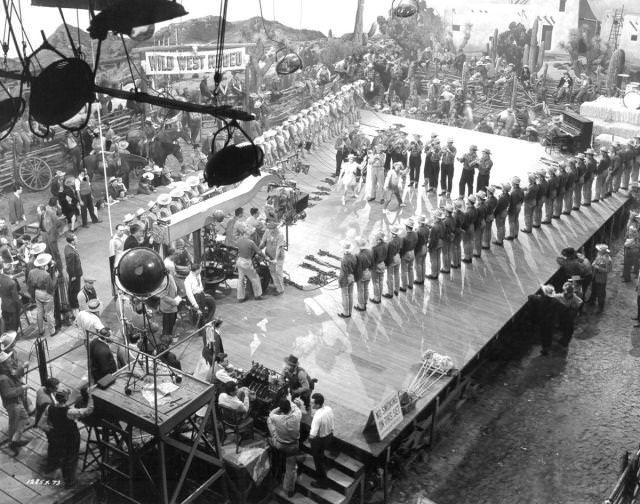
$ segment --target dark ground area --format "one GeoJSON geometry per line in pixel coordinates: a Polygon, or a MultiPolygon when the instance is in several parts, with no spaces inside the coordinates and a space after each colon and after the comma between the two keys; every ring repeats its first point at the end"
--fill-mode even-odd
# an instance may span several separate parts
{"type": "Polygon", "coordinates": [[[540,346],[536,344],[516,359],[503,355],[505,360],[487,368],[487,375],[479,378],[480,385],[473,397],[459,409],[452,422],[440,430],[439,440],[420,462],[406,470],[406,476],[395,482],[391,501],[395,503],[416,503],[423,494],[439,504],[500,504],[505,503],[586,504],[603,502],[616,483],[622,452],[635,450],[639,442],[637,409],[640,402],[640,366],[640,329],[634,329],[631,318],[636,312],[635,280],[627,284],[621,281],[622,262],[621,239],[614,244],[614,269],[609,277],[606,308],[602,315],[594,315],[595,307],[587,306],[566,356],[557,345],[548,357],[539,356],[540,346]]]}

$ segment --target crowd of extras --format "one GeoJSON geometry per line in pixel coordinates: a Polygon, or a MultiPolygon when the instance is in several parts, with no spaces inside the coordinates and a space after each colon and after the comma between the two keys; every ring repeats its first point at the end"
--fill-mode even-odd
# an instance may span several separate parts
{"type": "MultiPolygon", "coordinates": [[[[616,143],[597,152],[591,149],[528,174],[528,183],[524,187],[519,177],[497,184],[491,181],[492,160],[490,151],[485,148],[479,156],[477,145],[471,145],[466,153],[458,154],[453,138],[443,142],[435,135],[425,141],[418,135],[411,137],[395,125],[381,132],[371,141],[356,127],[345,133],[336,145],[336,172],[345,205],[353,198],[365,197],[370,204],[380,203],[386,213],[395,204],[394,210],[402,211],[407,195],[411,196],[422,179],[425,191],[439,194],[439,206],[430,216],[416,215],[391,228],[389,237],[382,230],[370,239],[361,237],[342,242],[344,254],[339,281],[342,292],[342,318],[352,317],[352,310],[366,311],[368,302],[378,304],[385,298],[390,299],[423,284],[425,279],[434,281],[467,263],[481,259],[483,253],[493,245],[503,247],[505,240],[517,240],[520,232],[529,234],[544,225],[551,226],[555,220],[570,217],[572,213],[606,200],[614,193],[637,188],[640,165],[640,137],[633,138],[626,144],[616,143]],[[454,163],[461,165],[457,199],[452,199],[454,163]],[[369,284],[373,283],[373,295],[369,297],[369,284]],[[358,293],[354,306],[354,285],[358,293]],[[519,222],[523,213],[523,227],[519,222]]],[[[590,301],[604,303],[606,275],[610,268],[610,259],[602,274],[597,260],[588,267],[594,271],[590,301]]],[[[600,243],[598,253],[605,256],[609,247],[600,243]]]]}

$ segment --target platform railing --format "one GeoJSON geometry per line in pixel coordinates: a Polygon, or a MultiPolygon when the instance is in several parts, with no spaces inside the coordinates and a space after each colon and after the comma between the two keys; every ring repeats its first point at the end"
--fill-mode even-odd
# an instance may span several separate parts
{"type": "Polygon", "coordinates": [[[624,456],[622,471],[611,494],[605,499],[604,504],[635,504],[639,502],[638,498],[640,491],[640,448],[631,458],[627,451],[624,456]]]}

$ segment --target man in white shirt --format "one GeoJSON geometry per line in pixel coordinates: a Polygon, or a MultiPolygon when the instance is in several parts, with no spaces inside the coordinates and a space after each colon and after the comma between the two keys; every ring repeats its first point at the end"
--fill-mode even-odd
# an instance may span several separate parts
{"type": "Polygon", "coordinates": [[[214,375],[216,379],[224,384],[232,381],[236,381],[234,377],[229,373],[235,369],[229,364],[228,357],[227,353],[220,353],[215,356],[214,371],[214,375]]]}
{"type": "Polygon", "coordinates": [[[248,416],[250,408],[250,392],[248,388],[244,387],[238,389],[237,385],[235,381],[230,381],[224,384],[224,391],[220,395],[218,401],[219,406],[225,408],[244,413],[244,417],[248,416]]]}
{"type": "Polygon", "coordinates": [[[124,242],[126,238],[125,233],[125,226],[122,224],[117,224],[115,233],[109,241],[109,263],[111,275],[112,291],[112,295],[116,298],[115,277],[115,267],[118,263],[124,251],[124,242]]]}
{"type": "Polygon", "coordinates": [[[191,305],[199,312],[201,311],[199,303],[204,292],[201,276],[201,267],[199,263],[193,263],[190,268],[191,272],[187,276],[184,282],[185,293],[191,305]]]}
{"type": "Polygon", "coordinates": [[[303,403],[299,398],[289,401],[286,397],[279,400],[279,407],[272,410],[269,415],[267,420],[267,424],[271,438],[269,439],[272,445],[281,457],[285,459],[285,471],[282,486],[290,498],[295,492],[297,456],[299,452],[299,447],[300,429],[303,403]]]}
{"type": "Polygon", "coordinates": [[[327,449],[331,451],[333,447],[334,415],[332,409],[328,406],[324,405],[324,398],[322,394],[318,393],[314,393],[311,397],[311,406],[314,413],[312,420],[309,438],[311,445],[311,450],[318,478],[317,480],[311,482],[311,486],[318,488],[328,488],[328,481],[326,473],[324,450],[327,449]]]}
{"type": "Polygon", "coordinates": [[[92,299],[87,304],[87,309],[79,311],[75,319],[76,325],[80,330],[83,338],[85,336],[87,331],[88,331],[94,335],[98,333],[105,327],[99,317],[100,309],[102,305],[98,299],[92,299]]]}

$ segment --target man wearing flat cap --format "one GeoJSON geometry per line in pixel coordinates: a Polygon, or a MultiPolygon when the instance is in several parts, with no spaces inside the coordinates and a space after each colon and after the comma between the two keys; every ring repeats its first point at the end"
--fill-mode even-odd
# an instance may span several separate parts
{"type": "Polygon", "coordinates": [[[353,305],[353,292],[355,277],[355,273],[357,265],[357,261],[353,253],[352,246],[348,241],[344,240],[341,245],[343,254],[338,282],[342,295],[342,311],[337,314],[342,318],[347,318],[351,317],[351,312],[353,305]]]}
{"type": "Polygon", "coordinates": [[[504,238],[507,240],[512,240],[517,239],[519,228],[519,217],[524,199],[524,193],[520,186],[520,178],[516,176],[511,179],[511,189],[509,193],[510,200],[507,214],[509,226],[509,233],[507,237],[504,238]]]}
{"type": "Polygon", "coordinates": [[[415,223],[413,219],[409,218],[405,224],[405,235],[401,241],[400,255],[401,259],[401,284],[400,291],[405,292],[409,289],[413,289],[414,275],[415,249],[418,239],[417,233],[414,230],[415,223]]]}
{"type": "Polygon", "coordinates": [[[445,216],[443,210],[437,209],[433,214],[432,220],[433,219],[429,235],[429,239],[427,244],[427,248],[429,256],[430,266],[430,271],[426,278],[430,280],[438,280],[441,267],[441,250],[443,245],[445,229],[444,228],[444,220],[445,216]]]}
{"type": "Polygon", "coordinates": [[[401,240],[399,236],[400,234],[400,230],[399,226],[395,225],[391,228],[391,238],[387,245],[387,255],[385,261],[387,277],[387,292],[382,296],[389,299],[399,294],[400,282],[400,265],[401,261],[400,256],[401,240]]]}

